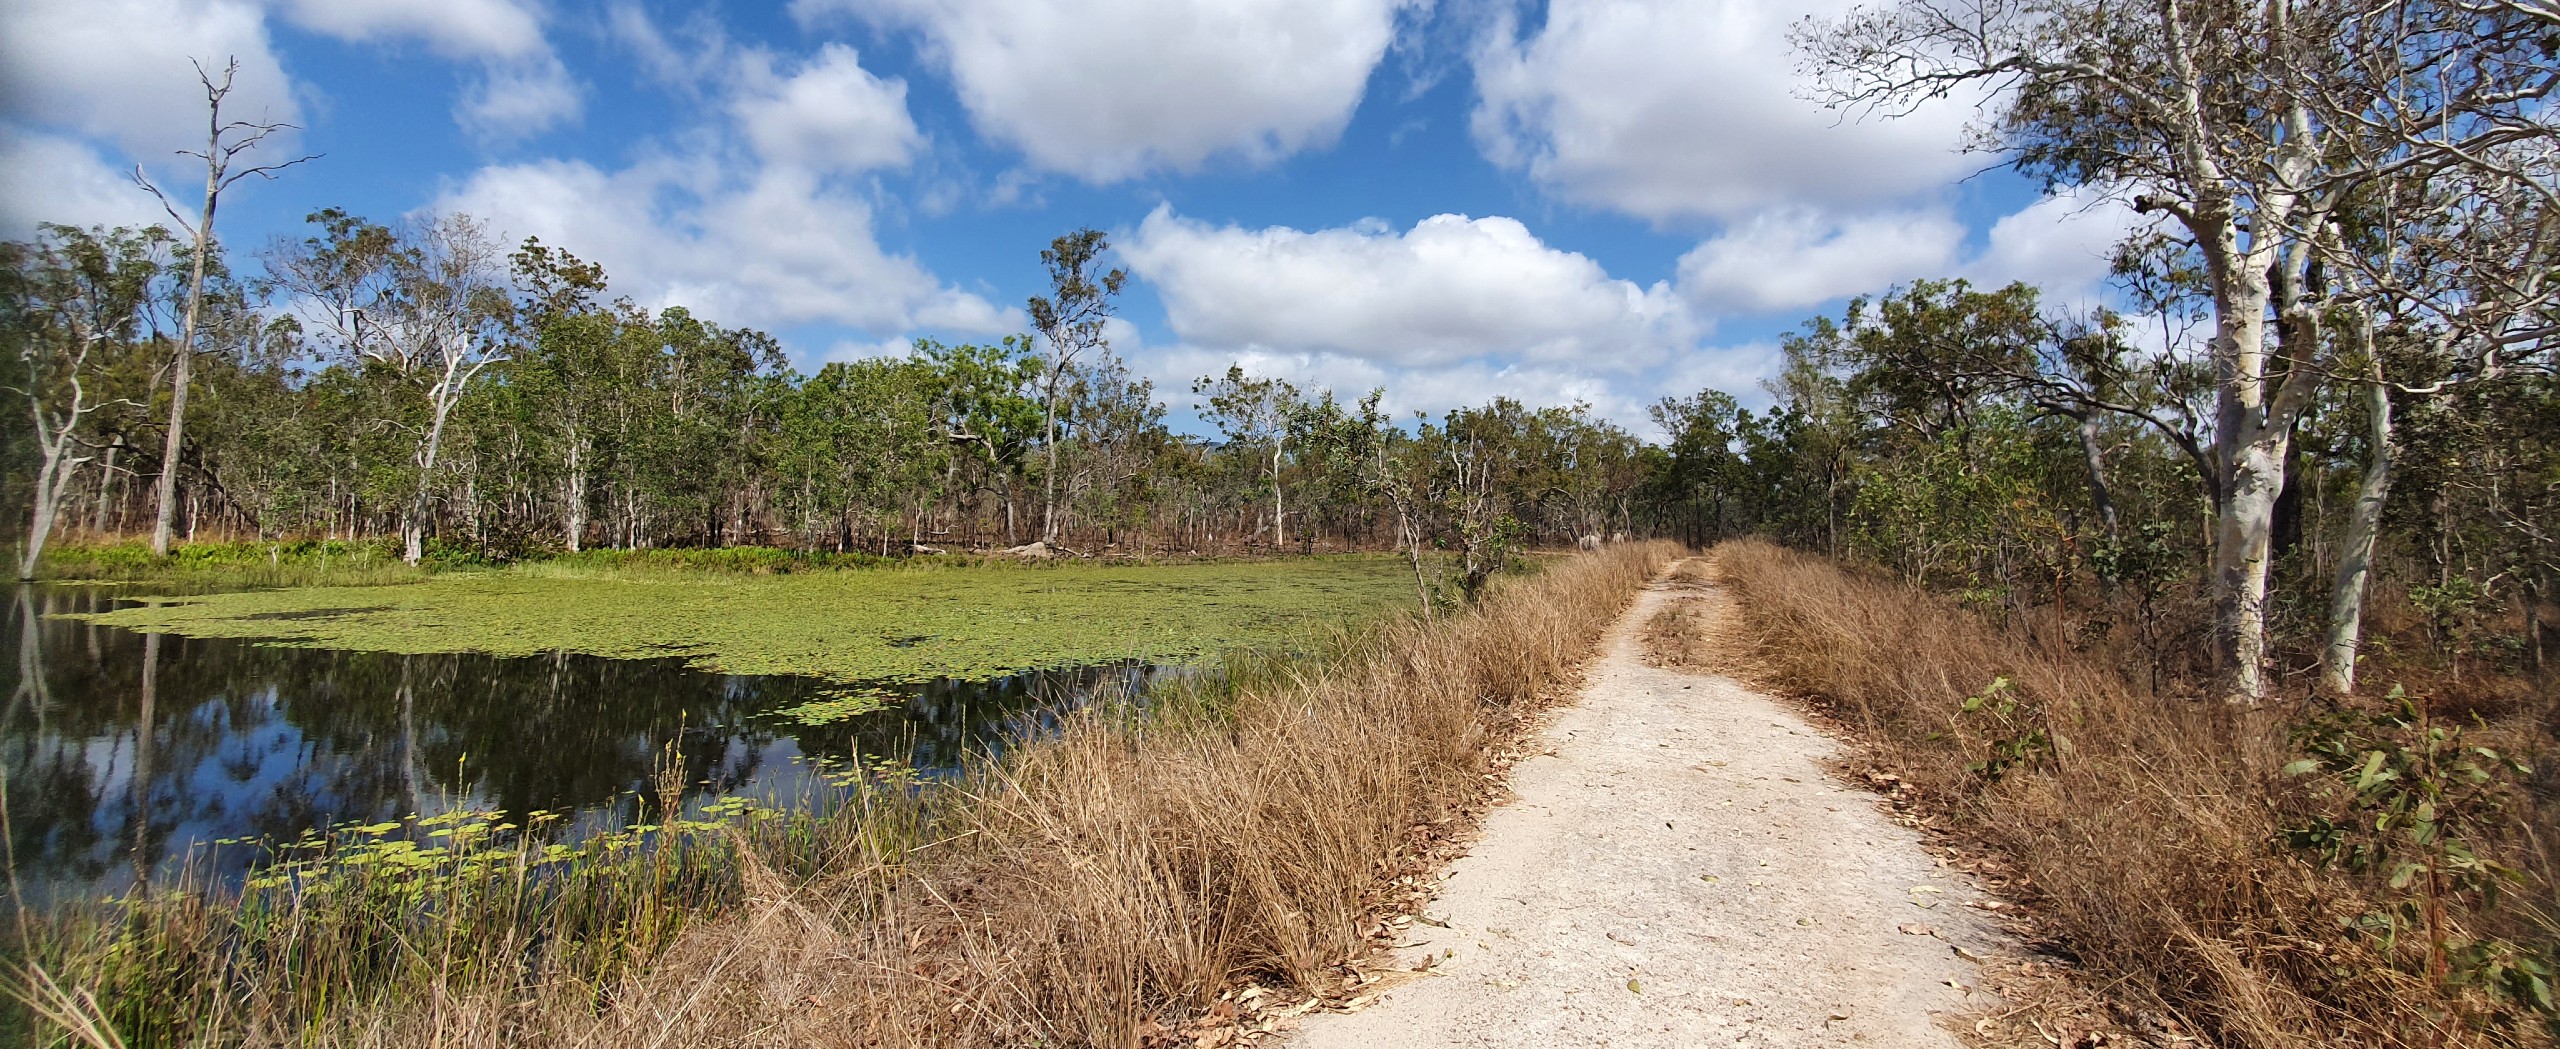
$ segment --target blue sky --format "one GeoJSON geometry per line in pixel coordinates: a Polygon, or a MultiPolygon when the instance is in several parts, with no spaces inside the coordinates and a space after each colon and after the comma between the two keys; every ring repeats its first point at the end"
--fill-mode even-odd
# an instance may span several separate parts
{"type": "Polygon", "coordinates": [[[1773,363],[1776,334],[1848,297],[1927,275],[2034,281],[2069,299],[2093,296],[2130,214],[2095,195],[2054,197],[1957,149],[1974,108],[1962,98],[1893,122],[1847,118],[1801,100],[1784,28],[1846,5],[1745,0],[1510,3],[1469,0],[812,0],[701,5],[480,0],[0,0],[0,236],[25,237],[37,222],[151,222],[159,209],[120,175],[139,161],[183,198],[192,179],[170,154],[202,136],[201,93],[187,59],[242,61],[231,113],[302,125],[265,156],[324,155],[227,200],[219,229],[236,246],[295,234],[304,212],[329,204],[381,219],[459,209],[511,242],[531,234],[606,265],[621,293],[779,334],[799,365],[894,350],[915,336],[979,340],[1022,329],[1022,299],[1043,289],[1036,253],[1051,237],[1085,224],[1108,230],[1134,277],[1114,345],[1179,410],[1191,379],[1232,364],[1350,393],[1383,383],[1395,408],[1436,411],[1505,394],[1539,405],[1583,401],[1641,431],[1643,404],[1711,385],[1748,396],[1773,363]]]}

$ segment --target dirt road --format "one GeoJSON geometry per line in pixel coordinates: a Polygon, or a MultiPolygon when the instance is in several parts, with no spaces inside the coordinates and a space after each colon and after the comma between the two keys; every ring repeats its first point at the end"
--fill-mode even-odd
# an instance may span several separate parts
{"type": "Polygon", "coordinates": [[[1399,971],[1429,963],[1361,1012],[1312,1015],[1289,1044],[1304,1049],[1452,1046],[1873,1046],[1914,1049],[1960,1045],[1936,1018],[1981,1006],[1973,965],[1956,952],[1988,953],[1995,934],[1962,906],[1972,891],[1879,810],[1875,796],[1834,781],[1822,764],[1838,745],[1786,707],[1727,678],[1646,666],[1641,627],[1671,599],[1724,600],[1713,588],[1675,595],[1673,583],[1655,583],[1614,629],[1583,694],[1546,729],[1549,752],[1514,769],[1516,800],[1488,816],[1480,842],[1450,869],[1439,898],[1411,928],[1396,954],[1399,971]]]}

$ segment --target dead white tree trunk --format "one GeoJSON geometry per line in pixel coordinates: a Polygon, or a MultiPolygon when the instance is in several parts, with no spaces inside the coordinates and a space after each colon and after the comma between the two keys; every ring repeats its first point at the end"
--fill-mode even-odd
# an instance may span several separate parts
{"type": "Polygon", "coordinates": [[[201,322],[207,269],[214,244],[213,227],[221,194],[232,184],[252,176],[272,179],[276,172],[314,158],[307,155],[277,164],[230,171],[232,161],[278,131],[295,127],[285,123],[224,122],[222,104],[232,89],[239,66],[236,57],[228,62],[219,85],[200,64],[196,68],[208,102],[208,140],[204,152],[182,151],[180,155],[199,158],[207,165],[204,192],[197,216],[191,223],[137,166],[132,174],[135,182],[158,198],[172,219],[193,235],[193,246],[187,297],[173,359],[171,404],[161,468],[156,485],[156,515],[151,548],[155,555],[167,555],[172,533],[176,486],[183,450],[185,418],[191,385],[192,357],[201,322]]]}

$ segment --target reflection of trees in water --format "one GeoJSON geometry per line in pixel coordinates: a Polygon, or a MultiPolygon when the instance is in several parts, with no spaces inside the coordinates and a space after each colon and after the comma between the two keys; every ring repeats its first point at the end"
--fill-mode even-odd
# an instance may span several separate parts
{"type": "MultiPolygon", "coordinates": [[[[664,749],[672,742],[691,795],[731,793],[797,775],[777,766],[787,755],[900,757],[925,770],[956,766],[965,755],[1054,730],[1060,710],[1099,685],[1134,686],[1149,673],[1141,667],[1107,667],[970,682],[888,686],[906,702],[839,724],[806,729],[765,713],[816,699],[836,686],[809,678],[728,676],[697,671],[680,659],[614,660],[563,654],[512,659],[469,654],[411,655],[267,647],[235,640],[159,637],[44,616],[103,609],[112,603],[88,591],[22,587],[8,611],[18,677],[0,726],[17,861],[31,889],[92,887],[115,892],[185,851],[228,836],[289,840],[309,829],[351,820],[382,821],[459,802],[520,817],[532,811],[636,814],[632,793],[650,794],[664,749]]],[[[245,849],[223,853],[231,874],[249,860],[245,849]]]]}

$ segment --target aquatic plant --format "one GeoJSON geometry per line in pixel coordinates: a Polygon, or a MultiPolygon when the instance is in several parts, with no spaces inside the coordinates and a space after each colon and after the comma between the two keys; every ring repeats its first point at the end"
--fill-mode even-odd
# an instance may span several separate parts
{"type": "Polygon", "coordinates": [[[985,565],[903,571],[851,571],[754,575],[587,570],[558,565],[436,576],[415,585],[362,590],[322,587],[205,595],[93,615],[101,624],[198,636],[254,638],[285,645],[415,653],[465,651],[524,656],[558,650],[613,657],[689,656],[705,669],[739,674],[800,674],[853,682],[919,682],[938,677],[982,678],[1020,671],[1120,662],[1183,663],[1229,649],[1285,643],[1412,602],[1402,563],[1380,556],[1336,556],[1275,561],[1145,565],[985,565]]]}

